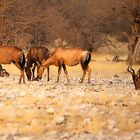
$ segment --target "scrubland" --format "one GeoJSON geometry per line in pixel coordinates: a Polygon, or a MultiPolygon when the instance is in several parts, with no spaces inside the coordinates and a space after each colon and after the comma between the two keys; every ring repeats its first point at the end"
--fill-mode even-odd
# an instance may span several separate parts
{"type": "MultiPolygon", "coordinates": [[[[127,65],[125,61],[115,62],[109,61],[112,57],[101,55],[93,54],[90,66],[92,70],[91,81],[90,85],[87,82],[87,76],[83,84],[79,82],[82,72],[80,66],[68,67],[69,76],[71,81],[70,83],[66,83],[66,78],[63,72],[61,74],[59,83],[55,83],[57,74],[57,68],[53,66],[50,67],[50,75],[51,79],[48,83],[45,73],[41,81],[36,81],[30,82],[26,80],[26,84],[18,85],[19,71],[14,65],[5,65],[4,67],[10,73],[10,77],[0,77],[0,140],[46,140],[51,139],[58,140],[56,139],[87,140],[100,139],[102,140],[107,139],[111,140],[115,139],[124,140],[136,140],[140,139],[140,91],[135,90],[131,75],[127,71],[127,65]]],[[[135,66],[136,70],[139,67],[135,66]]]]}

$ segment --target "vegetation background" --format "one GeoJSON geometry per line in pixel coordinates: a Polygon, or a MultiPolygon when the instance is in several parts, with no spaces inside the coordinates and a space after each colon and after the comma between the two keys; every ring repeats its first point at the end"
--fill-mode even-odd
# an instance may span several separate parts
{"type": "Polygon", "coordinates": [[[55,39],[59,38],[63,38],[65,40],[69,43],[75,46],[85,47],[93,49],[97,48],[101,42],[102,35],[108,34],[115,37],[119,41],[127,41],[126,37],[121,33],[125,32],[129,34],[131,33],[131,24],[133,21],[132,14],[132,10],[139,6],[139,0],[106,0],[86,0],[88,1],[82,0],[30,0],[26,1],[22,0],[1,0],[0,3],[0,40],[2,44],[14,44],[20,47],[25,48],[30,46],[28,45],[34,45],[47,44],[52,43],[55,39]]]}

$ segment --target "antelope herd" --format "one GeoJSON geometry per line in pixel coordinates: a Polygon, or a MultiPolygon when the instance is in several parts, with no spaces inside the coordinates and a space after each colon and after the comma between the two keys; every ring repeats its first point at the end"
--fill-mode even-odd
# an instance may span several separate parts
{"type": "MultiPolygon", "coordinates": [[[[84,81],[86,73],[88,73],[88,83],[90,83],[91,75],[91,70],[89,66],[89,64],[91,60],[91,56],[90,52],[80,48],[61,48],[63,47],[56,48],[51,54],[50,52],[46,47],[40,46],[35,47],[31,47],[27,53],[26,57],[22,50],[17,47],[13,46],[0,46],[0,65],[3,64],[8,64],[12,63],[16,65],[16,67],[20,70],[20,74],[19,85],[21,82],[23,78],[23,83],[25,83],[25,79],[24,70],[25,72],[28,80],[37,80],[41,79],[45,69],[47,68],[48,75],[48,79],[47,79],[49,82],[49,66],[54,65],[58,67],[58,71],[57,80],[56,82],[59,82],[60,75],[61,73],[61,69],[63,68],[65,74],[68,82],[70,81],[69,79],[67,70],[66,65],[70,66],[74,66],[80,64],[83,72],[83,74],[80,82],[82,83],[84,81]],[[37,66],[37,76],[35,79],[35,73],[34,75],[35,69],[37,66]]],[[[132,65],[129,65],[127,69],[128,72],[131,73],[132,77],[135,87],[136,90],[140,89],[140,68],[136,75],[134,68],[133,70],[132,65]]],[[[0,70],[0,76],[9,76],[9,73],[7,72],[1,67],[0,70]]]]}

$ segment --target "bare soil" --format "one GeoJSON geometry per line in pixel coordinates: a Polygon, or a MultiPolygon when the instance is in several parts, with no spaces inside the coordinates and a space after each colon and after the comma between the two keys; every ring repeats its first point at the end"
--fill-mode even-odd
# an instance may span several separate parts
{"type": "MultiPolygon", "coordinates": [[[[109,61],[111,57],[97,56],[95,55],[90,65],[92,69],[92,81],[89,85],[86,78],[83,84],[79,82],[82,72],[80,66],[68,67],[69,76],[72,82],[68,83],[67,84],[65,74],[62,72],[59,83],[55,83],[57,74],[57,68],[51,65],[51,79],[48,83],[45,73],[42,80],[38,82],[36,81],[30,82],[26,80],[26,84],[18,85],[19,71],[14,65],[5,65],[6,70],[10,73],[10,77],[0,77],[0,140],[46,140],[52,139],[56,140],[59,139],[82,140],[95,140],[93,139],[108,140],[118,139],[121,140],[136,140],[140,139],[140,91],[136,91],[130,74],[126,70],[128,65],[123,61],[116,63],[109,61]]],[[[139,67],[135,67],[136,70],[139,67]]]]}

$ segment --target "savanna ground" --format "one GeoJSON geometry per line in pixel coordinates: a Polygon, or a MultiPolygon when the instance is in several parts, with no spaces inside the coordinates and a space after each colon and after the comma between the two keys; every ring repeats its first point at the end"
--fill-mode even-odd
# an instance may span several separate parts
{"type": "MultiPolygon", "coordinates": [[[[72,82],[68,83],[62,70],[62,72],[59,83],[55,83],[57,74],[57,68],[53,66],[50,67],[51,73],[51,79],[48,83],[45,76],[45,74],[42,80],[38,82],[36,81],[31,82],[27,81],[26,84],[18,85],[19,74],[18,76],[19,70],[13,65],[5,65],[4,67],[10,73],[10,77],[6,78],[0,77],[0,140],[38,140],[61,139],[84,140],[94,140],[98,139],[102,140],[107,139],[114,140],[112,139],[126,140],[136,140],[140,139],[140,91],[135,91],[131,76],[126,70],[127,69],[127,65],[125,61],[115,62],[110,61],[112,56],[108,55],[108,56],[93,54],[90,66],[92,69],[91,83],[87,84],[87,77],[83,84],[79,82],[82,72],[80,66],[68,67],[69,76],[72,82]]],[[[122,59],[126,59],[125,55],[122,59]]]]}

